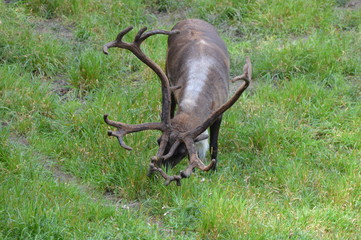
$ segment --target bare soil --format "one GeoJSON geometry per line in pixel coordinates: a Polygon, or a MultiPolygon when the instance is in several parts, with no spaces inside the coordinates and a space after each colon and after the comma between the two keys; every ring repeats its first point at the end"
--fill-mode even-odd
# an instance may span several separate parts
{"type": "Polygon", "coordinates": [[[357,10],[361,8],[361,0],[353,0],[349,2],[344,6],[347,8],[354,9],[352,10],[357,10]]]}

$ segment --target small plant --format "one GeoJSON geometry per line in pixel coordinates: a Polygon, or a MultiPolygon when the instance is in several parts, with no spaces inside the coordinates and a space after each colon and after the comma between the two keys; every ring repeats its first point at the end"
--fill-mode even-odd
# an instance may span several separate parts
{"type": "Polygon", "coordinates": [[[43,0],[36,0],[34,1],[30,1],[26,2],[25,6],[28,8],[31,13],[34,13],[44,18],[49,19],[59,17],[64,14],[65,15],[79,15],[87,5],[89,1],[87,0],[49,0],[51,1],[43,0]]]}
{"type": "Polygon", "coordinates": [[[77,89],[81,91],[89,91],[99,86],[102,78],[103,66],[102,67],[103,62],[102,57],[99,52],[97,52],[92,49],[88,49],[83,51],[80,56],[76,59],[77,63],[70,71],[70,78],[71,76],[70,84],[77,89]]]}

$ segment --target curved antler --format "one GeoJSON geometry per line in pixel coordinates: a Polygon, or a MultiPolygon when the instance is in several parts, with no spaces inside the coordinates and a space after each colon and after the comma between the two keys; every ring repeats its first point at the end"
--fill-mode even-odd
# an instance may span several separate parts
{"type": "MultiPolygon", "coordinates": [[[[141,43],[149,37],[153,35],[159,34],[170,35],[180,33],[177,31],[171,31],[157,30],[146,32],[147,28],[145,27],[139,30],[134,39],[132,43],[123,42],[122,38],[134,28],[130,26],[120,32],[117,37],[116,40],[108,43],[103,46],[103,50],[104,54],[108,54],[108,49],[115,47],[126,49],[130,51],[140,60],[153,70],[158,76],[161,81],[162,91],[162,104],[161,123],[148,123],[136,125],[130,125],[119,122],[112,121],[108,119],[108,115],[104,115],[104,119],[107,124],[116,127],[119,131],[109,131],[107,135],[117,137],[119,142],[122,147],[128,150],[133,149],[124,143],[123,138],[126,134],[146,130],[160,130],[164,132],[167,126],[170,122],[170,113],[171,91],[169,84],[169,80],[163,71],[158,65],[145,55],[143,51],[140,48],[141,43]]],[[[166,143],[164,139],[161,145],[165,146],[166,143]]],[[[162,155],[165,150],[160,154],[162,155]]]]}
{"type": "Polygon", "coordinates": [[[140,60],[148,66],[157,74],[161,81],[162,89],[162,108],[161,121],[166,124],[168,124],[170,120],[170,110],[171,92],[168,79],[166,75],[162,69],[158,65],[145,55],[143,51],[140,48],[141,43],[150,36],[158,34],[171,35],[179,33],[179,31],[174,31],[156,30],[145,32],[148,29],[145,27],[139,30],[134,39],[132,43],[123,42],[122,38],[134,28],[130,26],[119,33],[116,40],[108,43],[103,46],[103,52],[108,55],[108,49],[114,47],[126,49],[130,51],[140,60]]]}

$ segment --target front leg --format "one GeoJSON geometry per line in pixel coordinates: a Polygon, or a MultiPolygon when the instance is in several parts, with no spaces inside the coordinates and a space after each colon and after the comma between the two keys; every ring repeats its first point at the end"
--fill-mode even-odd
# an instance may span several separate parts
{"type": "Polygon", "coordinates": [[[176,100],[173,92],[171,92],[171,103],[170,118],[172,119],[174,118],[176,106],[176,100]]]}
{"type": "Polygon", "coordinates": [[[219,132],[222,120],[222,116],[220,116],[210,127],[210,152],[212,161],[214,158],[215,162],[215,163],[212,169],[212,170],[216,170],[217,163],[218,147],[218,140],[219,132]]]}

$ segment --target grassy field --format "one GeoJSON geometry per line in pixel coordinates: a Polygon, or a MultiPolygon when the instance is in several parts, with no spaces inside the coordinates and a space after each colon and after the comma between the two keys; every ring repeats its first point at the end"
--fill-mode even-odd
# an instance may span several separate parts
{"type": "MultiPolygon", "coordinates": [[[[361,7],[361,1],[335,0],[253,0],[191,1],[163,0],[135,1],[55,0],[13,1],[0,1],[0,239],[360,239],[361,233],[361,7]],[[251,57],[254,69],[252,86],[225,115],[221,131],[218,172],[212,173],[196,172],[179,187],[174,184],[165,187],[161,178],[146,176],[150,159],[156,153],[158,132],[143,132],[127,136],[126,141],[134,150],[130,152],[120,148],[116,140],[107,136],[106,132],[111,129],[103,122],[102,115],[107,113],[114,119],[129,123],[158,121],[161,108],[160,102],[161,96],[159,81],[155,75],[129,52],[115,49],[106,57],[101,51],[102,45],[114,39],[119,31],[128,26],[169,29],[178,21],[185,18],[201,18],[215,25],[228,46],[231,57],[231,76],[241,75],[246,54],[251,57]]],[[[166,36],[153,36],[144,43],[143,50],[164,68],[166,45],[166,36]]],[[[169,173],[176,173],[186,165],[185,161],[169,173]]],[[[132,31],[125,39],[129,41],[136,31],[132,31]]]]}

